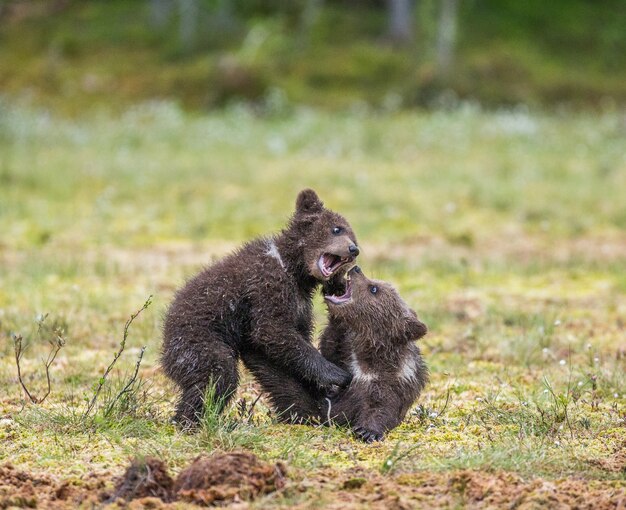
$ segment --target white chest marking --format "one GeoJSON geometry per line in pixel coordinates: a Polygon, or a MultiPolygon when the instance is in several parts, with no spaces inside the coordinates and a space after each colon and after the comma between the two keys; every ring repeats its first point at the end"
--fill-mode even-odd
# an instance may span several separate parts
{"type": "Polygon", "coordinates": [[[355,353],[354,352],[351,354],[351,358],[350,365],[351,371],[355,380],[368,383],[374,380],[378,380],[378,374],[370,372],[363,371],[359,363],[355,353]]]}
{"type": "Polygon", "coordinates": [[[416,379],[417,367],[415,359],[411,356],[407,354],[403,360],[401,365],[397,373],[398,378],[403,379],[410,382],[416,379]]]}
{"type": "Polygon", "coordinates": [[[285,266],[283,262],[277,247],[275,243],[272,241],[270,241],[268,247],[266,254],[276,259],[279,263],[283,270],[285,270],[285,266]]]}

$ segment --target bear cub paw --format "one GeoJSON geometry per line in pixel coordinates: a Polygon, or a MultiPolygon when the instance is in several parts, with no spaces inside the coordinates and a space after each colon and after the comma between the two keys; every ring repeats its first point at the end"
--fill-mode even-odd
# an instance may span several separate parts
{"type": "Polygon", "coordinates": [[[347,387],[350,383],[352,379],[352,374],[333,364],[334,363],[327,362],[324,367],[321,373],[321,377],[319,379],[319,384],[321,389],[330,389],[334,386],[338,386],[342,388],[347,387]]]}
{"type": "Polygon", "coordinates": [[[358,426],[353,429],[353,431],[356,437],[360,440],[367,443],[371,443],[375,441],[382,441],[384,437],[384,433],[371,430],[363,427],[358,426]]]}

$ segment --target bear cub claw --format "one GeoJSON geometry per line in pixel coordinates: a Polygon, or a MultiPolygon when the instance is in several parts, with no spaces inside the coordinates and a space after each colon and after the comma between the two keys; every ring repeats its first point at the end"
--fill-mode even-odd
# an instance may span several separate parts
{"type": "Polygon", "coordinates": [[[384,437],[384,434],[380,432],[369,430],[365,428],[361,427],[354,427],[353,431],[356,437],[360,440],[367,443],[371,443],[375,441],[382,441],[384,437]]]}
{"type": "Polygon", "coordinates": [[[353,377],[351,373],[337,366],[332,363],[328,362],[323,370],[319,385],[321,389],[327,389],[329,390],[333,387],[338,386],[342,388],[349,385],[353,377]]]}

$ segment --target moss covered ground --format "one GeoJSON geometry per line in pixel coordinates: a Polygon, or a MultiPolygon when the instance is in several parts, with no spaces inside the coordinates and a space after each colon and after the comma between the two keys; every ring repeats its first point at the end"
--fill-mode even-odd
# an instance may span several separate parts
{"type": "MultiPolygon", "coordinates": [[[[0,462],[36,475],[48,473],[79,486],[96,476],[109,486],[133,456],[159,456],[175,473],[201,452],[247,449],[267,461],[282,461],[288,466],[288,488],[259,499],[252,506],[311,508],[338,505],[344,508],[492,507],[516,501],[523,507],[595,501],[617,509],[626,491],[626,173],[624,117],[617,113],[548,115],[520,109],[486,112],[471,104],[448,111],[376,114],[365,109],[340,115],[297,108],[264,115],[240,105],[210,115],[188,114],[168,102],[143,103],[119,114],[87,113],[72,120],[5,100],[0,106],[0,462]],[[292,211],[295,195],[303,186],[315,188],[328,205],[350,219],[363,247],[360,264],[368,274],[391,281],[431,329],[420,344],[431,370],[431,382],[402,425],[383,442],[364,446],[342,429],[278,425],[262,397],[250,411],[260,391],[245,371],[236,404],[222,417],[209,415],[200,434],[181,434],[169,423],[175,391],[157,367],[162,315],[176,288],[198,269],[251,237],[280,229],[292,211]],[[51,394],[42,404],[27,403],[18,382],[14,353],[15,334],[28,344],[21,362],[23,380],[36,398],[47,389],[44,361],[59,336],[66,341],[50,368],[51,394]],[[87,407],[123,336],[125,322],[151,295],[152,303],[130,324],[126,346],[89,413],[87,407]],[[134,385],[116,398],[131,379],[143,345],[146,349],[134,385]]],[[[319,332],[326,319],[319,295],[315,307],[319,332]]]]}

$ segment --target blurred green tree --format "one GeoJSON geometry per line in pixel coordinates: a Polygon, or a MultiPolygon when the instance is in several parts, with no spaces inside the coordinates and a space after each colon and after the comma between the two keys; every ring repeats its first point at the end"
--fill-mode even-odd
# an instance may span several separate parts
{"type": "Polygon", "coordinates": [[[413,0],[387,0],[389,24],[388,29],[388,36],[394,44],[403,45],[409,44],[414,39],[414,27],[413,18],[414,4],[413,0]]]}
{"type": "Polygon", "coordinates": [[[158,29],[162,29],[166,27],[169,21],[173,8],[173,4],[172,0],[149,0],[149,16],[151,27],[158,29]]]}
{"type": "Polygon", "coordinates": [[[440,9],[437,33],[436,54],[436,60],[437,72],[440,79],[447,80],[450,76],[454,63],[454,53],[456,41],[459,0],[440,0],[440,9]]]}
{"type": "Polygon", "coordinates": [[[182,50],[188,52],[194,49],[198,38],[199,20],[200,9],[199,0],[177,0],[179,12],[179,39],[182,50]]]}

